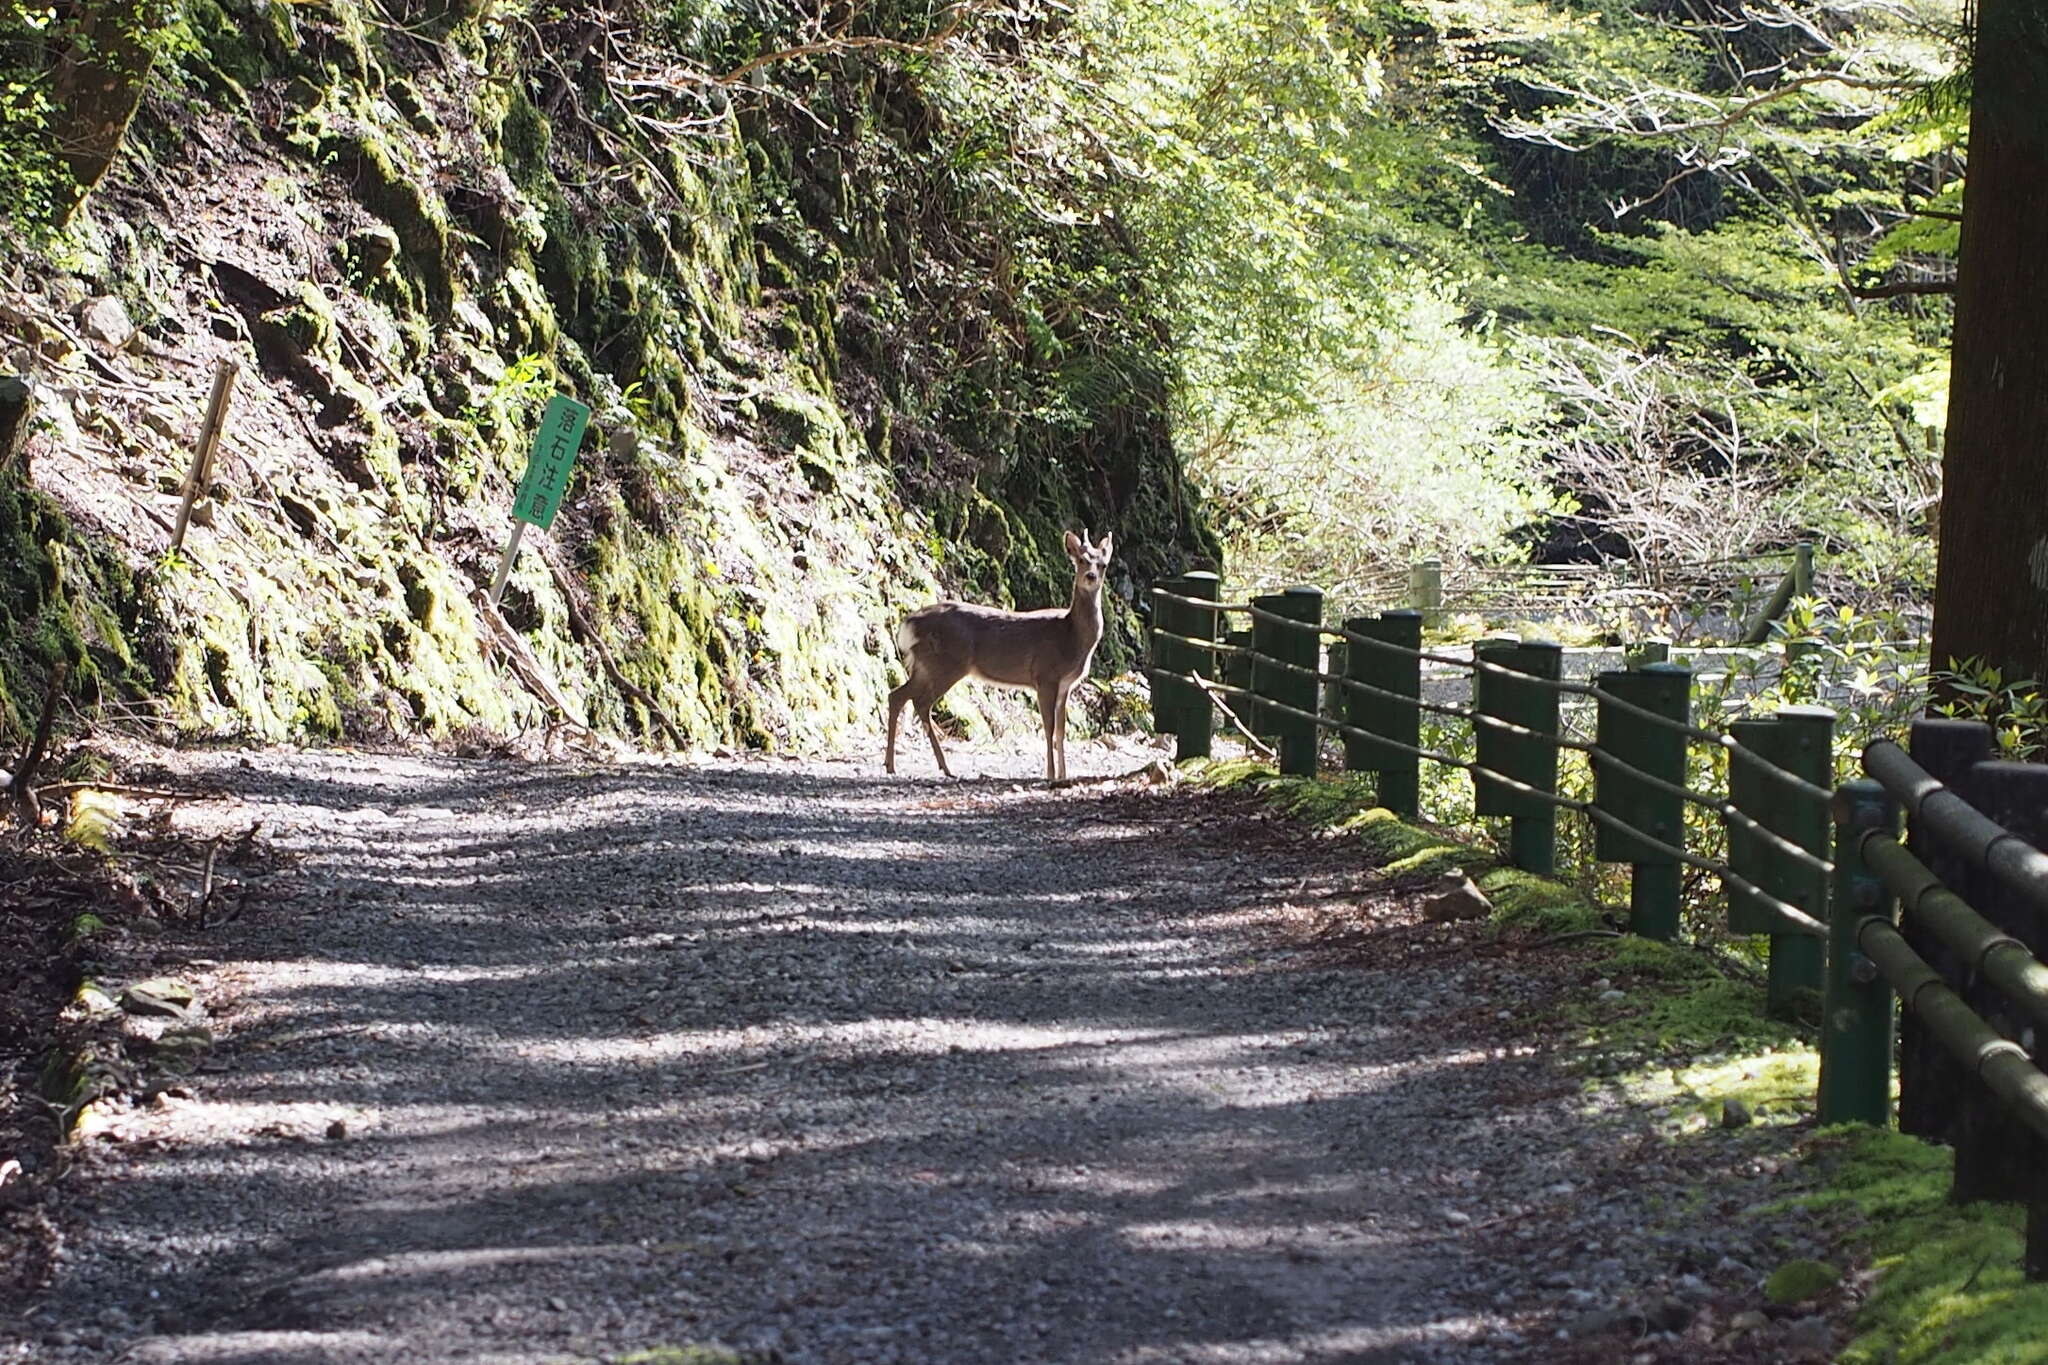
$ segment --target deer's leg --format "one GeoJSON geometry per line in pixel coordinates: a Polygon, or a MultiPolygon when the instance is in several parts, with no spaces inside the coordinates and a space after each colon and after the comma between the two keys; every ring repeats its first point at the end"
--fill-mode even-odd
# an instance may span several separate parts
{"type": "Polygon", "coordinates": [[[932,717],[932,707],[936,699],[931,702],[925,702],[918,707],[918,713],[929,740],[940,771],[948,778],[952,777],[944,756],[939,736],[932,717]]]}
{"type": "Polygon", "coordinates": [[[941,773],[949,778],[953,776],[944,756],[939,735],[932,714],[935,704],[967,674],[967,668],[944,653],[929,651],[917,656],[912,665],[912,680],[905,685],[907,690],[913,688],[911,698],[931,746],[941,773]]]}
{"type": "Polygon", "coordinates": [[[885,773],[895,773],[894,754],[898,732],[901,708],[911,699],[912,683],[907,683],[892,690],[888,698],[885,757],[885,773]]]}
{"type": "Polygon", "coordinates": [[[1058,778],[1063,781],[1069,777],[1066,756],[1067,722],[1071,691],[1071,685],[1060,688],[1057,705],[1057,728],[1058,778]]]}
{"type": "Polygon", "coordinates": [[[1061,774],[1056,758],[1056,743],[1058,731],[1059,711],[1062,698],[1061,692],[1056,684],[1038,686],[1037,693],[1045,735],[1046,775],[1048,781],[1057,781],[1061,774]]]}

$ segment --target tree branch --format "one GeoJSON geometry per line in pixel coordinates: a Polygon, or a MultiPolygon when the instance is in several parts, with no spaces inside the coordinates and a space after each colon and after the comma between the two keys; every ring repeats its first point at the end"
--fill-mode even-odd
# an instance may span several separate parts
{"type": "Polygon", "coordinates": [[[1953,295],[1956,290],[1956,281],[1952,278],[1947,279],[1903,281],[1873,286],[1849,286],[1849,292],[1859,299],[1878,299],[1922,295],[1953,295]]]}

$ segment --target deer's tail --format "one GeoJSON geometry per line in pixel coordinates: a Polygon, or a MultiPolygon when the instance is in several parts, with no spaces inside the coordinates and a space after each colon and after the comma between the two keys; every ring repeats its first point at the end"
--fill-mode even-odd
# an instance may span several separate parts
{"type": "Polygon", "coordinates": [[[906,618],[899,624],[895,633],[895,641],[900,657],[907,659],[916,649],[921,640],[915,615],[906,618]]]}

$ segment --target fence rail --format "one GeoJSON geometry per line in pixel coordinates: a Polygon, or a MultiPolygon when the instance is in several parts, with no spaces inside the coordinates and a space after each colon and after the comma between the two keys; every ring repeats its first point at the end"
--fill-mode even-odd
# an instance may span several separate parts
{"type": "Polygon", "coordinates": [[[1709,633],[1732,624],[1757,640],[1767,638],[1769,622],[1781,614],[1792,598],[1821,592],[1830,600],[1867,608],[1900,606],[1889,591],[1846,573],[1831,573],[1815,565],[1812,543],[1802,542],[1782,550],[1708,561],[1603,562],[1583,564],[1474,565],[1433,559],[1420,560],[1405,569],[1388,568],[1365,573],[1338,584],[1337,592],[1348,602],[1402,606],[1424,611],[1433,623],[1448,614],[1469,612],[1534,619],[1595,620],[1653,612],[1709,633]]]}
{"type": "Polygon", "coordinates": [[[1423,761],[1469,773],[1477,815],[1507,819],[1509,862],[1540,875],[1553,872],[1560,809],[1588,819],[1597,861],[1630,865],[1630,931],[1667,940],[1678,933],[1686,867],[1718,877],[1733,933],[1769,935],[1766,1008],[1783,1014],[1818,996],[1822,1020],[1819,1111],[1822,1122],[1889,1122],[1897,998],[1905,1001],[1902,1126],[1956,1142],[1959,1195],[2026,1203],[2029,1277],[2048,1279],[2048,1081],[2034,1061],[2035,1031],[2048,1022],[2048,853],[2048,766],[1989,763],[1990,730],[1954,722],[1916,723],[1913,736],[1971,782],[1959,793],[1889,741],[1870,746],[1863,761],[1873,780],[1834,785],[1834,712],[1793,706],[1714,730],[1693,724],[1691,670],[1658,660],[1598,673],[1589,683],[1563,679],[1557,645],[1512,637],[1479,642],[1469,660],[1423,647],[1423,611],[1403,608],[1324,624],[1322,592],[1306,587],[1225,603],[1216,576],[1197,573],[1157,585],[1152,594],[1151,668],[1156,729],[1175,734],[1177,758],[1208,757],[1220,702],[1251,736],[1267,736],[1282,773],[1315,776],[1328,737],[1340,743],[1344,770],[1373,774],[1380,804],[1405,817],[1419,818],[1423,761]],[[1424,699],[1424,663],[1471,674],[1471,706],[1424,699]],[[1726,832],[1725,859],[1687,847],[1686,808],[1707,811],[1726,832]],[[1470,725],[1471,758],[1424,744],[1424,714],[1470,725]],[[1592,772],[1591,798],[1560,791],[1560,754],[1585,754],[1592,772]],[[1699,748],[1725,759],[1726,792],[1702,790],[1687,774],[1699,748]],[[1592,704],[1591,738],[1565,732],[1563,699],[1592,704]],[[1914,817],[1909,845],[1894,837],[1900,805],[1914,817]]]}

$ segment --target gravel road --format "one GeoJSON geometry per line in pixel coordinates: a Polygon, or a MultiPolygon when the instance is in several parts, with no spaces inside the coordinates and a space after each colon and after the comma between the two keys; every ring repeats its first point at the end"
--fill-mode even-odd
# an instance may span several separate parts
{"type": "MultiPolygon", "coordinates": [[[[1573,1089],[1510,1039],[1513,1000],[1542,986],[1515,967],[1439,951],[1381,967],[1337,960],[1297,931],[1305,915],[1391,913],[1355,852],[1139,777],[1052,789],[1025,779],[1034,749],[965,757],[970,781],[883,777],[874,763],[540,765],[352,753],[180,753],[173,778],[221,793],[176,814],[193,833],[235,835],[257,819],[283,860],[240,919],[205,932],[189,969],[216,1043],[195,1075],[152,1101],[98,1117],[80,1158],[86,1210],[11,1357],[55,1361],[295,1363],[694,1361],[693,1344],[784,1362],[1469,1362],[1526,1359],[1471,1244],[1482,1227],[1569,1203],[1569,1143],[1549,1151],[1533,1134],[1574,1109],[1573,1089]]],[[[1151,754],[1076,748],[1075,772],[1131,771],[1151,754]]]]}

